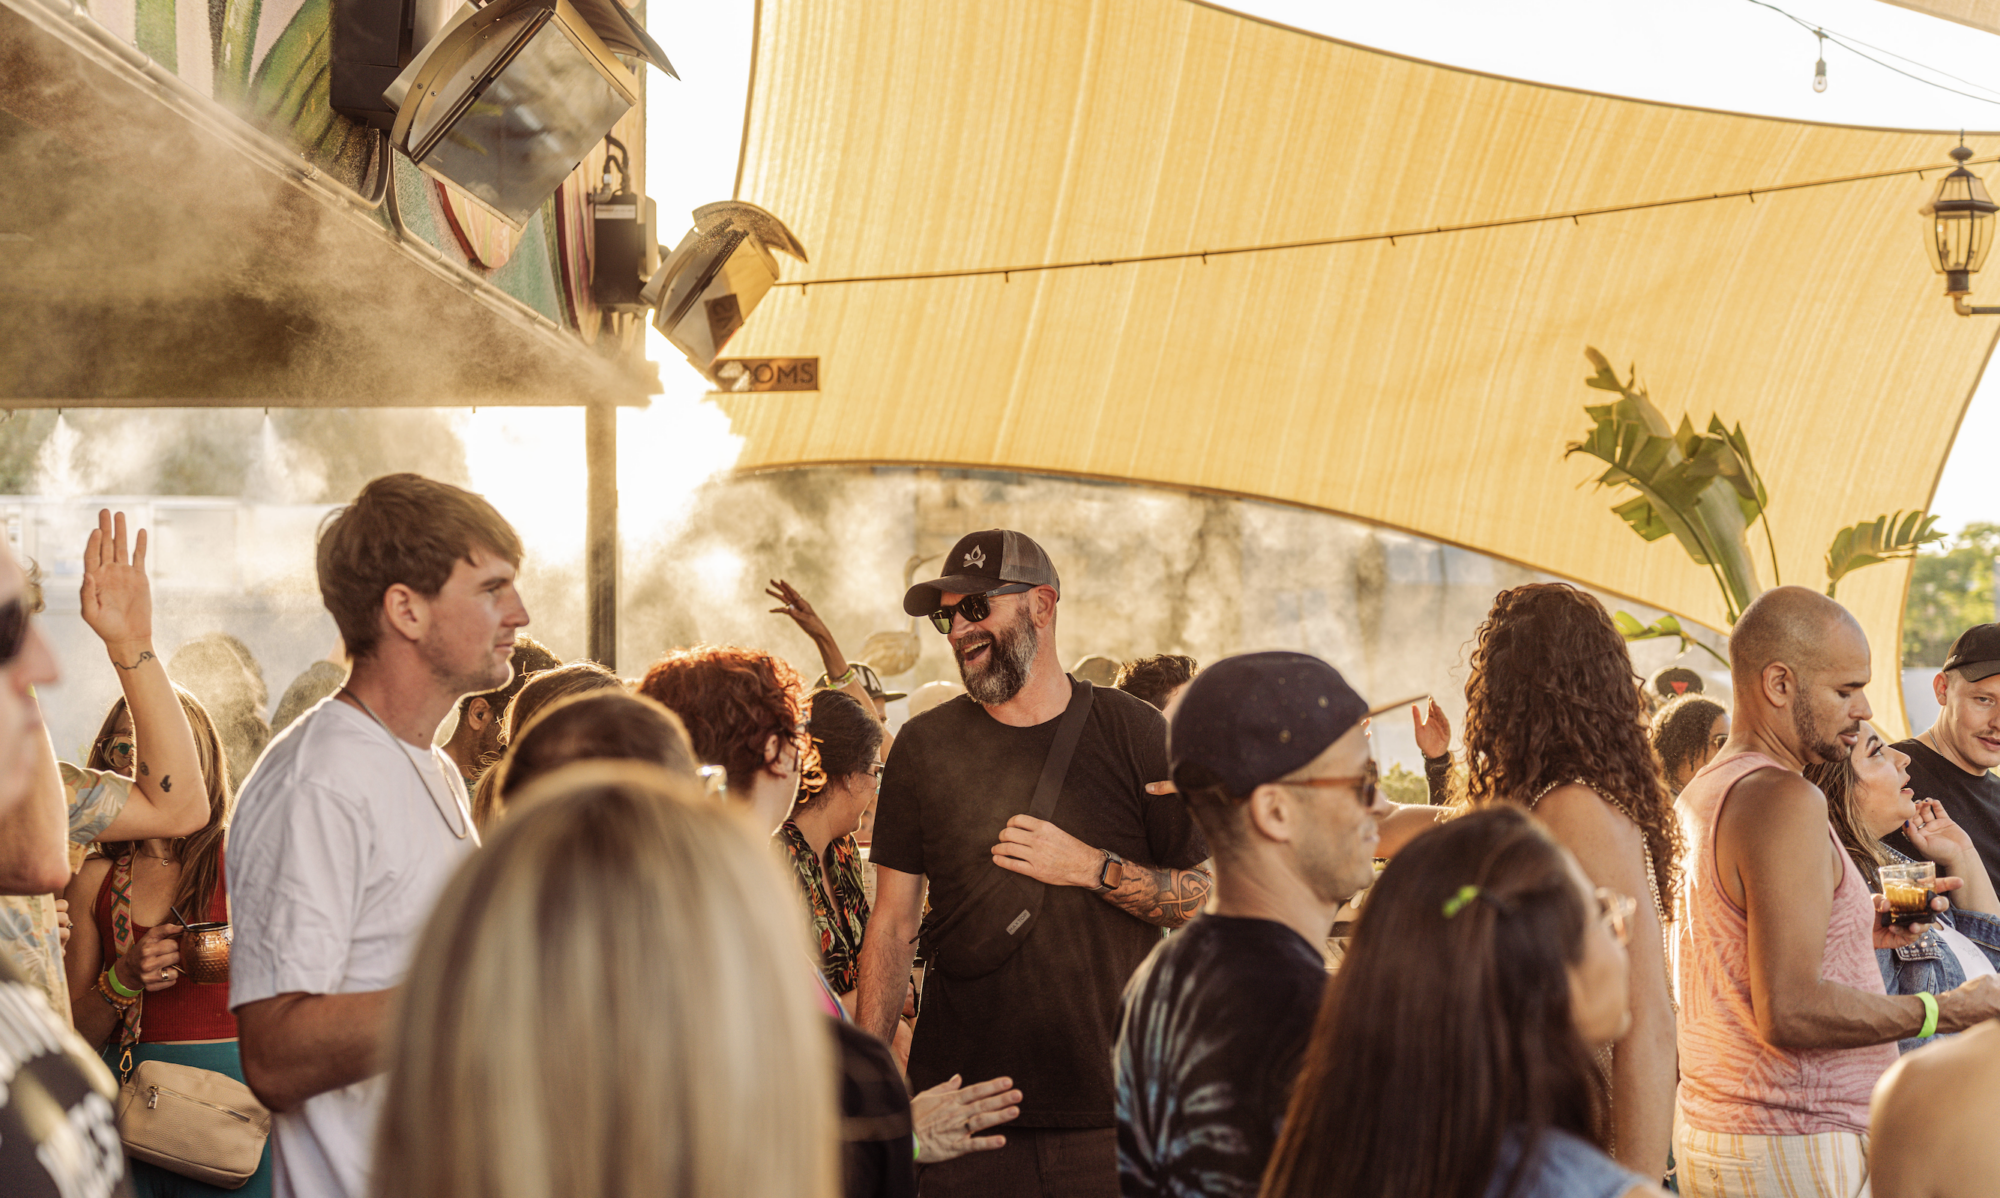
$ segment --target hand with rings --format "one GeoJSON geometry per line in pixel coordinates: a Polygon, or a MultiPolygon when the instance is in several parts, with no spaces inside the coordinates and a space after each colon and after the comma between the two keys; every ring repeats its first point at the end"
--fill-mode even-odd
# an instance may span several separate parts
{"type": "Polygon", "coordinates": [[[184,929],[176,924],[164,923],[150,929],[121,956],[114,966],[120,981],[129,989],[142,988],[150,993],[173,987],[180,978],[180,946],[177,938],[184,929]]]}

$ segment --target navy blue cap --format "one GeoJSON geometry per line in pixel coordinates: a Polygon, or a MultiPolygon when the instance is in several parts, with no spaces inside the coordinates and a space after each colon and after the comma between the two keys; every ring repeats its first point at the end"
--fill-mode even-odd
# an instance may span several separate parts
{"type": "Polygon", "coordinates": [[[1179,699],[1170,721],[1170,758],[1172,779],[1183,793],[1219,785],[1235,797],[1247,796],[1259,785],[1275,781],[1307,765],[1367,716],[1368,706],[1331,665],[1312,655],[1286,651],[1269,651],[1227,657],[1198,673],[1179,699]]]}

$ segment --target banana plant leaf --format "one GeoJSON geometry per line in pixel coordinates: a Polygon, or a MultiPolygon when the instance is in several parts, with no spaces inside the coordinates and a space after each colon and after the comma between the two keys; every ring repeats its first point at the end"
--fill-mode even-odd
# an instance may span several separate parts
{"type": "Polygon", "coordinates": [[[1621,610],[1611,614],[1614,626],[1627,642],[1673,637],[1679,639],[1681,655],[1693,648],[1700,648],[1727,668],[1728,662],[1710,647],[1693,638],[1672,614],[1666,614],[1652,624],[1644,624],[1629,613],[1621,610]]]}
{"type": "Polygon", "coordinates": [[[1565,457],[1582,452],[1605,462],[1609,468],[1595,480],[1601,487],[1628,487],[1638,495],[1611,509],[1648,542],[1672,534],[1696,564],[1710,568],[1722,590],[1731,623],[1762,590],[1748,545],[1748,526],[1761,516],[1769,497],[1756,471],[1741,427],[1731,430],[1712,415],[1707,432],[1699,432],[1685,416],[1678,430],[1668,424],[1637,379],[1635,368],[1624,382],[1595,347],[1585,350],[1597,373],[1585,382],[1592,388],[1616,392],[1620,398],[1612,403],[1585,407],[1593,425],[1586,437],[1567,446],[1565,457]]]}
{"type": "Polygon", "coordinates": [[[1838,582],[1855,570],[1893,559],[1914,557],[1923,545],[1944,541],[1945,534],[1935,529],[1937,518],[1922,511],[1899,511],[1844,528],[1837,532],[1826,554],[1825,563],[1828,580],[1827,595],[1834,598],[1838,582]]]}

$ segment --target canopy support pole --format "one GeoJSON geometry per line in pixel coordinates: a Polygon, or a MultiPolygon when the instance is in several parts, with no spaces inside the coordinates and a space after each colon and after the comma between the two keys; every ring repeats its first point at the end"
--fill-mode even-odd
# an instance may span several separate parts
{"type": "Polygon", "coordinates": [[[586,405],[585,432],[587,471],[587,511],[585,585],[587,656],[610,669],[616,670],[616,611],[618,583],[618,518],[616,430],[617,410],[612,403],[595,400],[586,405]]]}

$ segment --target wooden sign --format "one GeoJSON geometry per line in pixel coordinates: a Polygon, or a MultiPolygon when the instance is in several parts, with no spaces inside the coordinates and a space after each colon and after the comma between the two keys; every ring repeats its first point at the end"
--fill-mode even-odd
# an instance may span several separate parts
{"type": "Polygon", "coordinates": [[[719,359],[715,366],[715,376],[725,391],[745,392],[819,391],[819,358],[798,358],[719,359]]]}

